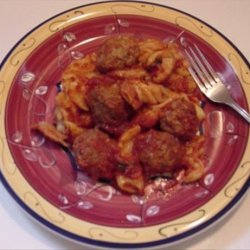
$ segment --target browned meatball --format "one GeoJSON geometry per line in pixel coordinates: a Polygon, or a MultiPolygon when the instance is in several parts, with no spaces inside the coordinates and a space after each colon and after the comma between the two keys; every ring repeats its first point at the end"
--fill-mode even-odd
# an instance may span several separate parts
{"type": "Polygon", "coordinates": [[[111,70],[118,69],[123,69],[124,67],[128,67],[133,65],[138,62],[137,61],[139,54],[139,47],[138,47],[136,39],[132,36],[128,35],[118,35],[120,36],[113,37],[105,41],[105,43],[101,46],[97,52],[97,68],[102,72],[107,72],[111,70]]]}
{"type": "Polygon", "coordinates": [[[189,101],[188,101],[183,98],[178,99],[174,100],[163,108],[160,113],[159,118],[160,124],[160,128],[164,131],[166,131],[180,138],[180,139],[187,140],[191,139],[196,133],[198,129],[199,125],[199,123],[196,112],[194,104],[189,101]]]}
{"type": "Polygon", "coordinates": [[[129,118],[131,110],[129,106],[122,97],[120,93],[119,85],[114,83],[110,84],[97,84],[90,89],[87,96],[87,101],[91,111],[93,115],[94,120],[97,125],[112,126],[117,126],[121,124],[129,118]]]}
{"type": "Polygon", "coordinates": [[[112,179],[114,175],[114,171],[116,164],[115,156],[118,151],[117,144],[115,140],[113,140],[106,134],[97,129],[86,129],[82,134],[75,138],[73,145],[73,151],[75,155],[78,165],[89,175],[93,178],[96,179],[104,178],[108,179],[112,179]]]}
{"type": "Polygon", "coordinates": [[[166,132],[158,131],[152,129],[144,134],[140,134],[135,140],[134,148],[138,156],[140,162],[143,164],[145,171],[148,175],[152,175],[166,172],[170,172],[174,170],[179,164],[184,153],[184,150],[180,143],[178,139],[172,135],[166,132]]]}

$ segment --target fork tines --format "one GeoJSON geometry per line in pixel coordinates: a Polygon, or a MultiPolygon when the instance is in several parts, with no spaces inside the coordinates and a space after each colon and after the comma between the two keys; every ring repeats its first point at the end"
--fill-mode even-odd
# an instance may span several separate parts
{"type": "Polygon", "coordinates": [[[205,92],[206,90],[207,89],[216,84],[220,81],[218,76],[216,72],[214,71],[212,67],[196,44],[194,44],[193,47],[189,46],[190,47],[185,48],[185,52],[189,60],[190,64],[189,70],[191,74],[201,90],[201,91],[205,92]]]}

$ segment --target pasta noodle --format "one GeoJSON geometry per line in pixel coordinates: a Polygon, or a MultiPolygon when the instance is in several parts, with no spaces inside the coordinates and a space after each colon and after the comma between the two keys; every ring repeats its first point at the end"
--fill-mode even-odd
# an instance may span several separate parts
{"type": "Polygon", "coordinates": [[[185,172],[183,180],[186,183],[188,183],[196,181],[200,179],[204,173],[204,164],[202,160],[203,160],[204,150],[204,137],[198,136],[196,136],[187,146],[185,155],[183,161],[187,169],[185,172]]]}
{"type": "Polygon", "coordinates": [[[138,109],[144,104],[156,105],[161,103],[168,99],[169,99],[176,95],[170,90],[161,85],[158,85],[150,82],[146,83],[136,79],[137,80],[134,80],[124,81],[121,86],[121,93],[124,98],[134,109],[138,109]]]}
{"type": "Polygon", "coordinates": [[[66,69],[63,73],[62,76],[62,84],[63,90],[67,95],[73,103],[74,103],[81,109],[88,111],[88,106],[87,106],[85,97],[86,93],[86,84],[89,78],[90,78],[96,75],[96,54],[95,53],[91,54],[90,54],[83,58],[72,62],[66,69]]]}
{"type": "Polygon", "coordinates": [[[133,126],[135,127],[130,128],[123,133],[120,138],[119,141],[118,145],[120,149],[120,155],[125,158],[132,158],[133,156],[133,151],[132,153],[133,145],[133,141],[136,135],[137,135],[141,132],[141,128],[139,125],[133,126]]]}

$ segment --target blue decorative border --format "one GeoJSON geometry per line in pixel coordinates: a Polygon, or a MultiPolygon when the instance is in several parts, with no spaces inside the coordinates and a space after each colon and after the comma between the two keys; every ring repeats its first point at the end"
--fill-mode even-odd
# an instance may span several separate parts
{"type": "MultiPolygon", "coordinates": [[[[38,221],[58,234],[71,239],[72,240],[92,246],[115,248],[124,249],[132,248],[143,249],[153,247],[158,247],[177,242],[178,241],[189,237],[201,231],[209,226],[225,215],[237,204],[247,191],[250,185],[250,177],[245,184],[239,192],[226,207],[225,207],[217,214],[209,220],[198,226],[192,229],[187,232],[168,238],[161,240],[145,243],[109,243],[107,242],[94,240],[76,235],[71,233],[56,226],[41,217],[28,207],[17,195],[5,179],[3,175],[0,170],[0,179],[6,189],[9,193],[22,208],[29,214],[38,221]]],[[[152,3],[141,1],[129,1],[132,2],[144,4],[150,4],[179,12],[180,13],[187,15],[203,23],[210,28],[215,31],[235,49],[244,61],[250,69],[250,65],[248,61],[235,45],[227,38],[221,33],[210,25],[198,18],[192,15],[169,6],[165,6],[160,4],[152,3]]],[[[44,24],[58,16],[76,9],[98,4],[115,2],[117,1],[104,1],[80,6],[67,10],[56,15],[46,20],[31,30],[18,41],[8,53],[3,60],[0,65],[0,71],[9,57],[14,49],[30,34],[44,24]]]]}

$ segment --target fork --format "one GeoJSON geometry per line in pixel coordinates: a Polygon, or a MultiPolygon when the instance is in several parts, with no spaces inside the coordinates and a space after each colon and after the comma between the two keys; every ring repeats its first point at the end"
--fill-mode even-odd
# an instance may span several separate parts
{"type": "Polygon", "coordinates": [[[190,64],[188,69],[193,78],[197,84],[201,91],[207,98],[216,103],[222,103],[228,105],[241,115],[249,124],[250,122],[250,114],[245,110],[237,103],[233,99],[230,94],[226,86],[224,85],[219,76],[214,70],[196,44],[194,43],[193,48],[189,46],[185,48],[185,52],[189,60],[190,64]]]}

